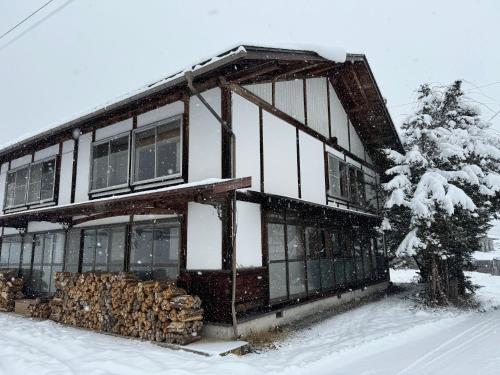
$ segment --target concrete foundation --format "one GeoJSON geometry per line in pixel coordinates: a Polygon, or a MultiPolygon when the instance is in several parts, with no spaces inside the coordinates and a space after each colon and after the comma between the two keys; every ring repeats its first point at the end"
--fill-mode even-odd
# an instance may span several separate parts
{"type": "MultiPolygon", "coordinates": [[[[305,302],[301,304],[287,307],[238,322],[238,332],[243,337],[253,333],[264,332],[280,326],[284,326],[319,312],[323,312],[334,307],[363,298],[387,289],[389,283],[388,281],[369,286],[363,289],[359,289],[343,293],[341,295],[329,297],[313,301],[305,302]]],[[[223,324],[205,323],[203,333],[204,337],[223,339],[229,340],[233,338],[233,332],[232,325],[223,324]]]]}

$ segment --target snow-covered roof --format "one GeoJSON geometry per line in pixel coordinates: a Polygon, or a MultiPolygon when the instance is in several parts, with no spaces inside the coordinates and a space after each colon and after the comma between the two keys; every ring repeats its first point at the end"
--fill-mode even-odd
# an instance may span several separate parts
{"type": "MultiPolygon", "coordinates": [[[[185,85],[186,83],[185,73],[189,71],[194,78],[206,75],[236,61],[260,58],[293,59],[309,63],[314,62],[327,62],[343,63],[348,60],[357,61],[365,55],[348,54],[341,48],[310,44],[274,43],[268,46],[243,44],[235,46],[202,61],[154,81],[136,90],[127,93],[96,107],[85,110],[60,123],[51,126],[0,146],[0,161],[11,157],[10,153],[26,148],[44,139],[48,139],[62,133],[71,131],[77,128],[82,128],[90,122],[113,111],[117,111],[133,102],[138,102],[152,95],[185,85]]],[[[390,117],[387,111],[386,115],[390,117]]]]}

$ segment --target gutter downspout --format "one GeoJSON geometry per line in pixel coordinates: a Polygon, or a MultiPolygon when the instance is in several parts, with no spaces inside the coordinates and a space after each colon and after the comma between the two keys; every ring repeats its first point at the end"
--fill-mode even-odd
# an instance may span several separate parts
{"type": "MultiPolygon", "coordinates": [[[[232,280],[231,297],[231,310],[233,330],[234,340],[239,338],[238,329],[237,318],[235,305],[236,295],[236,281],[237,277],[236,262],[236,238],[237,228],[236,211],[237,209],[236,190],[234,190],[232,196],[232,232],[231,237],[232,246],[231,269],[232,280]]],[[[221,125],[221,127],[231,136],[231,172],[232,178],[236,178],[236,136],[229,125],[214,109],[205,99],[193,85],[193,71],[186,71],[184,75],[191,93],[195,95],[208,110],[217,120],[221,125]]]]}

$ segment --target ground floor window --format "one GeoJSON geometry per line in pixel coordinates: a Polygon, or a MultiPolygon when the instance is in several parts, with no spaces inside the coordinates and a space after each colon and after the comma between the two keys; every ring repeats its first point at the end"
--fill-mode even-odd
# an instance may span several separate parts
{"type": "Polygon", "coordinates": [[[125,243],[126,241],[126,225],[116,226],[104,228],[89,229],[83,230],[82,272],[96,271],[119,272],[124,270],[125,243]]]}
{"type": "Polygon", "coordinates": [[[13,236],[6,236],[2,238],[2,244],[0,252],[0,267],[4,268],[19,269],[20,265],[21,258],[22,242],[22,237],[17,235],[13,236]]]}
{"type": "Polygon", "coordinates": [[[28,279],[28,284],[32,290],[42,293],[51,293],[55,292],[54,278],[54,274],[63,270],[65,235],[64,231],[36,234],[33,237],[33,245],[32,266],[31,273],[28,279]]]}
{"type": "Polygon", "coordinates": [[[295,213],[288,210],[284,212],[267,214],[267,239],[269,283],[269,296],[272,304],[307,296],[311,296],[343,289],[359,287],[386,276],[385,263],[382,267],[379,251],[377,247],[377,239],[378,233],[370,227],[328,225],[320,222],[308,222],[295,213]]]}
{"type": "Polygon", "coordinates": [[[159,222],[155,223],[137,224],[133,226],[131,234],[130,263],[129,270],[136,273],[142,279],[176,279],[178,275],[179,256],[180,246],[180,224],[177,222],[159,222]]]}

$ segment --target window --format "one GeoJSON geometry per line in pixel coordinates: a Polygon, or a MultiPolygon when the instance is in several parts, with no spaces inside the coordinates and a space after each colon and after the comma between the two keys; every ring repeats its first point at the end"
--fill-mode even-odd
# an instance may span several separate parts
{"type": "Polygon", "coordinates": [[[329,194],[332,196],[348,199],[347,169],[347,165],[342,161],[336,157],[329,154],[328,158],[329,178],[329,194]]]}
{"type": "Polygon", "coordinates": [[[93,145],[92,152],[92,168],[91,191],[98,191],[115,187],[123,186],[128,184],[129,156],[129,134],[115,137],[107,140],[98,142],[93,145]]]}
{"type": "MultiPolygon", "coordinates": [[[[115,227],[93,229],[87,229],[83,231],[83,245],[82,272],[100,271],[115,272],[119,272],[124,270],[124,260],[125,248],[126,226],[117,226],[115,227]]],[[[78,259],[75,251],[72,251],[73,255],[70,256],[71,262],[70,267],[75,268],[75,259],[78,259]]],[[[75,242],[74,246],[68,245],[74,248],[80,248],[76,246],[76,234],[73,240],[75,242]]]]}
{"type": "Polygon", "coordinates": [[[140,183],[165,178],[176,177],[180,175],[181,161],[181,119],[174,119],[162,124],[134,131],[134,183],[140,183]]]}
{"type": "Polygon", "coordinates": [[[65,265],[64,272],[78,272],[80,251],[81,235],[81,230],[77,229],[73,229],[68,232],[68,237],[66,245],[65,258],[65,265]]]}
{"type": "Polygon", "coordinates": [[[34,238],[33,251],[33,262],[29,288],[34,291],[40,293],[51,293],[55,292],[54,276],[56,272],[62,271],[63,266],[64,250],[65,236],[64,232],[52,232],[50,233],[35,234],[34,238]]]}
{"type": "Polygon", "coordinates": [[[51,159],[34,163],[27,166],[8,172],[7,176],[6,197],[5,204],[6,208],[12,208],[46,202],[54,200],[55,175],[56,167],[56,158],[51,159]]]}
{"type": "Polygon", "coordinates": [[[146,279],[175,280],[178,275],[178,260],[180,248],[180,224],[177,222],[160,222],[158,223],[136,224],[133,228],[130,255],[130,263],[129,270],[136,273],[140,279],[146,279]]]}
{"type": "Polygon", "coordinates": [[[0,256],[0,267],[4,268],[19,269],[21,260],[22,237],[18,236],[12,236],[10,237],[3,237],[2,242],[0,256]]]}

